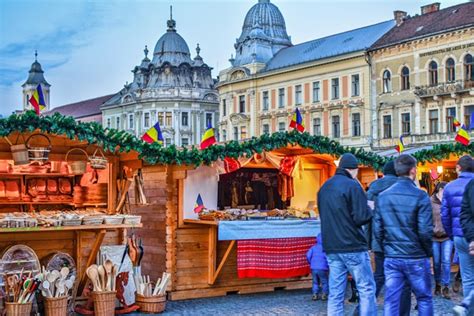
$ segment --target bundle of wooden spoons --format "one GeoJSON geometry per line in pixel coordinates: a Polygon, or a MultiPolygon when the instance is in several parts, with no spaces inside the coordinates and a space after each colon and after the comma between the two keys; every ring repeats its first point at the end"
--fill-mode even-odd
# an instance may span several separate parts
{"type": "Polygon", "coordinates": [[[137,291],[137,293],[145,297],[158,296],[165,294],[167,286],[171,278],[171,274],[164,272],[160,278],[154,283],[150,282],[150,276],[145,275],[134,275],[134,280],[137,291]]]}
{"type": "Polygon", "coordinates": [[[102,291],[115,291],[115,280],[117,275],[118,269],[117,264],[115,266],[111,260],[105,260],[103,264],[99,265],[94,264],[87,268],[86,273],[91,281],[93,286],[93,290],[97,292],[102,291]]]}
{"type": "Polygon", "coordinates": [[[39,287],[44,298],[56,298],[61,297],[68,296],[70,292],[74,286],[75,280],[75,276],[73,275],[68,278],[70,271],[68,267],[64,267],[60,270],[53,270],[49,271],[44,269],[43,266],[43,271],[36,277],[41,280],[39,287]]]}

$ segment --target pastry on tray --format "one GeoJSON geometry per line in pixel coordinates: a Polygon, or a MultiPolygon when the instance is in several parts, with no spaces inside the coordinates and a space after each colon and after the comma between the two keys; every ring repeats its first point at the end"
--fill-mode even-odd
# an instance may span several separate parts
{"type": "Polygon", "coordinates": [[[57,194],[58,192],[58,183],[57,179],[48,179],[47,182],[47,193],[50,194],[57,194]]]}

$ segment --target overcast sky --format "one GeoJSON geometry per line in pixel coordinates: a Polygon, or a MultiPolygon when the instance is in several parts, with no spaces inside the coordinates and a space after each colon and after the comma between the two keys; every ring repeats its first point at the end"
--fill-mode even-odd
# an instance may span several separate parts
{"type": "MultiPolygon", "coordinates": [[[[30,66],[34,59],[34,50],[38,49],[38,59],[45,72],[45,78],[51,85],[51,103],[52,107],[117,92],[122,88],[126,81],[132,82],[132,68],[142,60],[144,46],[148,45],[151,55],[157,41],[166,30],[166,22],[169,17],[169,5],[173,5],[173,16],[177,24],[177,30],[187,42],[194,58],[196,43],[200,44],[202,57],[207,64],[214,68],[213,75],[228,67],[235,40],[240,34],[245,14],[258,0],[56,0],[0,0],[0,114],[6,115],[17,109],[21,109],[21,84],[26,80],[30,66]]],[[[294,44],[391,19],[395,10],[405,10],[411,15],[419,14],[420,6],[431,2],[412,0],[270,0],[278,6],[285,19],[288,33],[294,44]]],[[[449,0],[441,3],[442,8],[466,1],[449,0]]]]}

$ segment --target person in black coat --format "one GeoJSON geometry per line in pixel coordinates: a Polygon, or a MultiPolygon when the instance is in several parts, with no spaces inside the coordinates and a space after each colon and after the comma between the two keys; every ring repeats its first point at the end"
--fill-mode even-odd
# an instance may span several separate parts
{"type": "Polygon", "coordinates": [[[323,247],[326,252],[330,269],[329,286],[328,315],[344,315],[344,298],[347,280],[347,272],[351,274],[356,283],[360,301],[359,310],[360,315],[376,315],[375,285],[368,252],[368,243],[363,226],[369,223],[372,218],[372,212],[368,205],[367,198],[361,185],[356,179],[358,172],[358,160],[353,154],[344,154],[341,158],[335,175],[325,182],[318,193],[318,205],[321,221],[321,229],[323,240],[323,247]]]}
{"type": "Polygon", "coordinates": [[[433,232],[432,209],[429,197],[427,193],[417,188],[415,184],[417,169],[416,159],[409,155],[402,154],[395,160],[395,169],[398,176],[397,182],[378,196],[375,208],[374,233],[376,241],[383,246],[385,258],[384,266],[385,274],[385,285],[386,289],[384,311],[384,315],[400,315],[400,301],[403,289],[408,282],[417,299],[419,316],[433,315],[433,303],[431,289],[431,273],[430,258],[432,254],[432,242],[433,232]]]}

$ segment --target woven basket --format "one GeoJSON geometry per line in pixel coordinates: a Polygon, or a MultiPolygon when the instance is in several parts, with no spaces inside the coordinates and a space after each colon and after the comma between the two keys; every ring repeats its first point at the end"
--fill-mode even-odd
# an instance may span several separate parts
{"type": "Polygon", "coordinates": [[[69,164],[71,169],[71,173],[77,175],[83,174],[86,172],[87,166],[87,162],[88,156],[86,151],[80,148],[71,148],[66,154],[65,160],[68,161],[68,155],[73,151],[80,151],[86,156],[86,160],[82,161],[74,161],[67,164],[69,164]]]}
{"type": "Polygon", "coordinates": [[[136,225],[140,224],[141,220],[141,216],[129,215],[124,217],[124,224],[135,225],[136,225]]]}
{"type": "Polygon", "coordinates": [[[124,219],[124,217],[122,216],[107,216],[105,217],[104,218],[104,224],[113,225],[119,225],[123,223],[124,219]]]}
{"type": "Polygon", "coordinates": [[[89,157],[89,160],[92,168],[95,169],[106,169],[108,161],[104,154],[102,150],[98,147],[94,152],[92,156],[89,157]],[[98,150],[100,155],[97,155],[98,150]]]}
{"type": "Polygon", "coordinates": [[[140,308],[140,312],[145,313],[160,313],[165,311],[166,307],[166,294],[157,296],[146,297],[139,294],[136,294],[136,300],[135,304],[139,306],[140,308]]]}
{"type": "Polygon", "coordinates": [[[28,151],[28,154],[30,162],[36,161],[41,162],[45,162],[48,160],[50,151],[51,149],[51,142],[49,138],[46,135],[42,134],[34,134],[30,136],[29,136],[25,143],[26,146],[28,151]],[[37,137],[35,136],[40,136],[47,139],[48,143],[48,147],[34,147],[29,145],[29,141],[34,137],[37,137]]]}
{"type": "Polygon", "coordinates": [[[6,302],[6,315],[9,316],[30,316],[31,311],[32,307],[32,302],[24,303],[26,304],[16,303],[6,302]]]}
{"type": "Polygon", "coordinates": [[[116,291],[93,291],[92,296],[94,304],[94,310],[95,316],[109,316],[114,315],[115,311],[115,305],[116,291]]]}
{"type": "Polygon", "coordinates": [[[44,306],[45,308],[45,315],[48,316],[63,316],[67,315],[68,300],[67,296],[63,296],[65,297],[51,298],[45,298],[44,306]]]}

